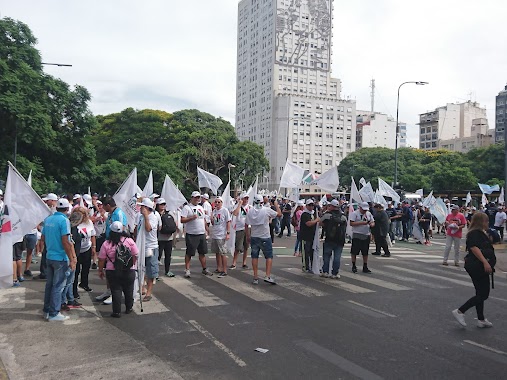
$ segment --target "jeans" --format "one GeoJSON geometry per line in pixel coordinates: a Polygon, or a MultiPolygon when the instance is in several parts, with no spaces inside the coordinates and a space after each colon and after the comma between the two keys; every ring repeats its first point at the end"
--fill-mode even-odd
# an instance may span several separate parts
{"type": "Polygon", "coordinates": [[[296,241],[294,249],[295,254],[297,252],[302,253],[302,242],[300,236],[300,231],[296,231],[296,241]]]}
{"type": "Polygon", "coordinates": [[[389,230],[388,235],[391,241],[394,241],[395,239],[394,229],[395,225],[394,227],[394,222],[391,222],[389,225],[389,230]]]}
{"type": "Polygon", "coordinates": [[[66,283],[66,273],[69,267],[68,262],[66,261],[58,261],[47,259],[46,262],[46,273],[47,277],[45,289],[43,312],[48,313],[50,317],[56,316],[59,312],[61,307],[62,293],[66,283]]]}
{"type": "Polygon", "coordinates": [[[88,281],[91,264],[91,247],[88,251],[78,254],[77,261],[75,273],[75,278],[73,286],[74,296],[75,298],[78,294],[78,280],[81,272],[81,281],[80,283],[82,287],[88,287],[89,283],[88,281]]]}
{"type": "Polygon", "coordinates": [[[281,219],[281,223],[279,235],[280,237],[282,236],[285,229],[287,227],[288,232],[287,235],[289,238],[291,235],[291,231],[290,214],[288,217],[284,215],[281,219]]]}
{"type": "Polygon", "coordinates": [[[323,247],[323,273],[329,273],[329,265],[331,257],[334,253],[332,268],[332,275],[337,275],[339,271],[340,266],[340,262],[343,249],[343,245],[341,245],[335,242],[329,242],[325,241],[323,247]]]}
{"type": "Polygon", "coordinates": [[[378,235],[374,235],[375,240],[376,252],[374,253],[380,254],[382,249],[386,255],[390,255],[390,253],[387,241],[387,237],[385,236],[378,235]]]}
{"type": "Polygon", "coordinates": [[[164,265],[165,273],[167,274],[170,270],[171,259],[172,253],[172,245],[173,241],[172,240],[166,241],[160,241],[159,239],[158,243],[159,247],[158,260],[160,261],[162,257],[163,253],[164,255],[164,265]]]}
{"type": "Polygon", "coordinates": [[[47,264],[46,259],[47,251],[45,245],[42,251],[42,254],[40,264],[40,277],[42,278],[46,278],[46,272],[47,264]]]}
{"type": "Polygon", "coordinates": [[[444,262],[447,262],[451,248],[451,247],[454,242],[454,253],[455,251],[454,259],[455,263],[459,263],[459,250],[460,246],[461,238],[457,237],[453,237],[448,235],[446,237],[446,244],[444,254],[444,262]]]}
{"type": "Polygon", "coordinates": [[[413,226],[414,222],[413,220],[409,220],[408,222],[408,226],[409,236],[413,236],[413,226]]]}
{"type": "Polygon", "coordinates": [[[62,304],[65,303],[73,303],[74,301],[73,285],[75,277],[75,271],[70,270],[70,268],[69,268],[66,273],[69,273],[66,278],[66,280],[64,288],[62,292],[62,304]]]}
{"type": "Polygon", "coordinates": [[[272,243],[271,239],[267,238],[251,237],[251,259],[258,259],[261,249],[266,260],[273,258],[273,252],[272,243]]]}
{"type": "Polygon", "coordinates": [[[275,217],[274,220],[275,224],[274,225],[274,230],[275,234],[279,234],[280,230],[280,219],[282,218],[278,217],[275,217]]]}
{"type": "Polygon", "coordinates": [[[409,239],[410,231],[410,227],[409,222],[411,221],[402,221],[403,233],[403,238],[404,240],[408,240],[409,239]]]}
{"type": "MultiPolygon", "coordinates": [[[[484,301],[489,297],[490,289],[490,282],[489,275],[485,274],[477,274],[469,272],[471,278],[474,285],[476,291],[476,295],[468,300],[468,301],[459,308],[459,312],[465,313],[469,309],[474,306],[476,307],[477,315],[478,320],[484,320],[484,301]]],[[[467,265],[465,265],[465,269],[467,269],[467,265]]]]}
{"type": "Polygon", "coordinates": [[[400,237],[404,236],[403,235],[402,228],[402,224],[400,220],[398,220],[394,222],[395,226],[395,236],[400,237]]]}
{"type": "Polygon", "coordinates": [[[119,274],[113,270],[106,270],[106,278],[110,286],[111,293],[112,297],[112,303],[113,313],[120,314],[121,312],[121,308],[122,292],[125,299],[126,310],[132,309],[134,301],[133,297],[135,277],[135,271],[131,270],[125,271],[119,274]]]}
{"type": "Polygon", "coordinates": [[[495,225],[494,230],[495,228],[498,232],[500,236],[501,240],[502,244],[503,243],[504,237],[504,228],[503,226],[497,227],[495,225]]]}
{"type": "Polygon", "coordinates": [[[312,240],[311,240],[305,241],[306,240],[302,241],[304,253],[304,264],[303,268],[307,271],[312,270],[313,266],[313,258],[314,252],[313,245],[314,241],[312,240]]]}

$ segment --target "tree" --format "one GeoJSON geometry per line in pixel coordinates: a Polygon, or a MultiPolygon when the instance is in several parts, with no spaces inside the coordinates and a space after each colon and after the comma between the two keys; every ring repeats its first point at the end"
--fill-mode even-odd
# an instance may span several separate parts
{"type": "Polygon", "coordinates": [[[467,157],[471,163],[471,169],[478,179],[480,183],[498,184],[501,186],[505,186],[505,180],[499,180],[499,178],[504,178],[505,174],[504,170],[505,158],[505,143],[498,143],[486,147],[482,147],[470,150],[467,154],[467,157]]]}

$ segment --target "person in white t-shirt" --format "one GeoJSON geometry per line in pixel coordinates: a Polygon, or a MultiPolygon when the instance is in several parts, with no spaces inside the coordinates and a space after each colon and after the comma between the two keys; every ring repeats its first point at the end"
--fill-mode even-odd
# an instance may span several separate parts
{"type": "Polygon", "coordinates": [[[494,228],[499,232],[501,240],[502,243],[504,239],[504,228],[506,224],[507,219],[507,215],[505,211],[505,207],[501,205],[498,209],[498,211],[495,215],[495,219],[494,228]]]}
{"type": "Polygon", "coordinates": [[[219,272],[218,278],[222,278],[227,276],[227,252],[226,241],[228,241],[230,237],[231,221],[231,216],[229,210],[223,206],[223,201],[221,197],[217,197],[215,200],[215,208],[212,212],[211,219],[211,227],[210,236],[212,240],[211,243],[211,251],[216,254],[217,260],[217,269],[219,272]]]}
{"type": "Polygon", "coordinates": [[[375,226],[374,218],[369,210],[369,206],[367,202],[360,202],[357,210],[354,211],[349,217],[350,224],[352,232],[351,258],[352,262],[352,272],[357,274],[356,257],[361,252],[363,259],[363,273],[371,273],[368,267],[368,253],[371,235],[370,228],[375,226]]]}
{"type": "Polygon", "coordinates": [[[251,244],[251,250],[252,264],[254,275],[253,284],[258,286],[258,261],[260,250],[262,250],[266,261],[266,274],[264,281],[274,285],[276,282],[271,275],[272,262],[273,256],[273,251],[269,225],[271,219],[282,215],[280,208],[275,200],[274,205],[276,211],[263,205],[263,197],[260,195],[254,195],[253,207],[247,213],[245,221],[245,228],[247,241],[251,244]],[[247,227],[251,225],[251,230],[247,227]]]}
{"type": "Polygon", "coordinates": [[[200,192],[194,191],[191,196],[190,202],[182,208],[181,215],[181,221],[185,226],[185,240],[186,244],[185,267],[185,272],[184,276],[189,279],[190,275],[190,265],[191,257],[195,256],[196,251],[198,252],[200,261],[202,268],[202,274],[211,276],[214,274],[206,268],[206,255],[208,251],[206,237],[208,233],[208,225],[206,221],[206,217],[204,208],[199,203],[201,196],[200,192]]]}
{"type": "Polygon", "coordinates": [[[88,209],[81,207],[76,207],[75,210],[77,210],[83,215],[83,219],[77,227],[79,235],[81,236],[81,240],[80,253],[76,252],[77,256],[77,262],[73,287],[74,296],[78,295],[77,287],[89,292],[93,291],[89,286],[89,273],[92,261],[92,256],[96,256],[96,232],[93,224],[90,219],[88,209]],[[81,273],[81,281],[78,283],[79,276],[81,273]]]}
{"type": "Polygon", "coordinates": [[[201,196],[202,202],[202,206],[204,210],[206,216],[205,218],[208,225],[209,227],[211,220],[212,211],[212,207],[209,201],[209,195],[206,193],[205,193],[201,196]]]}
{"type": "Polygon", "coordinates": [[[246,216],[250,208],[249,202],[249,198],[248,193],[244,192],[240,194],[240,201],[235,209],[232,214],[235,218],[236,227],[235,228],[235,249],[234,253],[233,262],[230,269],[236,269],[237,260],[239,253],[243,253],[243,261],[242,269],[248,269],[248,266],[246,265],[248,249],[249,247],[245,234],[245,222],[246,216]]]}

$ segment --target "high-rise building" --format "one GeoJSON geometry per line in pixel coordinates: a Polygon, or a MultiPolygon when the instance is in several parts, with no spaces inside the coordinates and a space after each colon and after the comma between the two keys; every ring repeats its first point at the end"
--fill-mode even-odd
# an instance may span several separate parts
{"type": "Polygon", "coordinates": [[[502,92],[501,90],[496,97],[495,127],[495,141],[497,142],[504,141],[505,137],[505,129],[507,126],[507,84],[502,92]]]}
{"type": "Polygon", "coordinates": [[[488,146],[495,143],[495,129],[489,129],[488,120],[484,118],[481,118],[472,120],[471,135],[466,137],[458,137],[444,140],[442,139],[438,141],[438,149],[445,149],[453,151],[465,153],[475,148],[488,146]]]}
{"type": "MultiPolygon", "coordinates": [[[[365,147],[385,147],[394,149],[396,142],[395,138],[396,134],[396,120],[392,117],[382,113],[377,112],[363,111],[357,111],[356,126],[356,150],[365,147]]],[[[398,147],[406,147],[406,123],[399,122],[399,126],[398,147]]]]}
{"type": "Polygon", "coordinates": [[[486,109],[481,107],[476,102],[469,101],[457,104],[449,103],[445,106],[439,107],[430,112],[420,114],[420,149],[429,150],[440,149],[440,140],[448,140],[469,137],[476,133],[472,129],[474,119],[486,119],[487,126],[487,118],[486,109]]]}
{"type": "Polygon", "coordinates": [[[331,77],[332,31],[332,0],[241,0],[238,7],[237,84],[235,128],[240,140],[250,140],[264,147],[270,167],[262,186],[277,189],[287,159],[319,175],[338,163],[349,153],[355,149],[355,102],[341,99],[341,81],[331,77]]]}

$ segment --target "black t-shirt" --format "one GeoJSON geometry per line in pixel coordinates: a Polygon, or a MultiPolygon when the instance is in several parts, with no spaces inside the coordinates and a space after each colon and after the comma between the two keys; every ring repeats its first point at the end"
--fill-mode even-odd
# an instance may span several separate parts
{"type": "Polygon", "coordinates": [[[303,212],[301,216],[300,227],[300,236],[302,240],[306,241],[310,241],[314,240],[315,232],[317,225],[318,224],[312,225],[314,226],[308,227],[305,223],[314,219],[314,217],[307,212],[303,212]]]}
{"type": "Polygon", "coordinates": [[[473,230],[468,233],[466,239],[466,249],[469,253],[465,257],[465,265],[472,264],[478,260],[474,254],[468,250],[473,247],[476,247],[480,249],[483,255],[488,261],[491,266],[494,267],[496,263],[496,257],[494,252],[494,248],[487,234],[480,230],[473,230]]]}
{"type": "Polygon", "coordinates": [[[424,227],[429,228],[430,222],[431,222],[432,214],[428,211],[429,212],[425,212],[420,219],[424,219],[424,221],[420,221],[419,223],[424,229],[424,227]]]}

